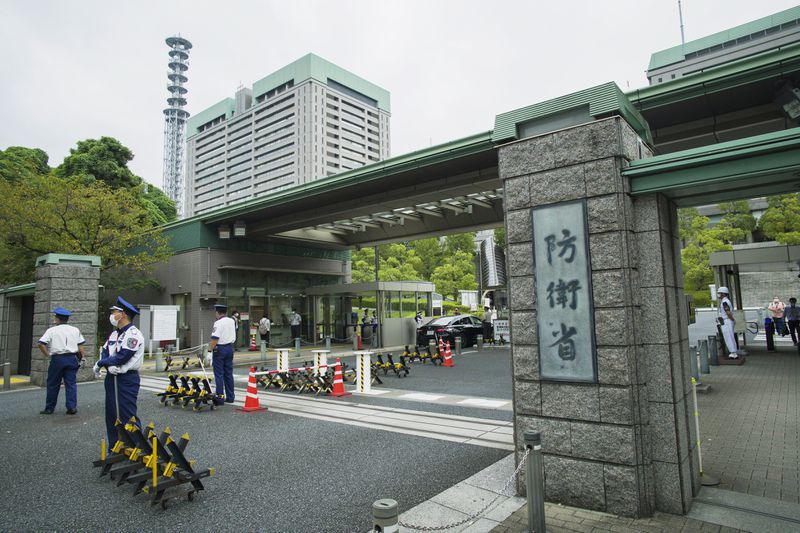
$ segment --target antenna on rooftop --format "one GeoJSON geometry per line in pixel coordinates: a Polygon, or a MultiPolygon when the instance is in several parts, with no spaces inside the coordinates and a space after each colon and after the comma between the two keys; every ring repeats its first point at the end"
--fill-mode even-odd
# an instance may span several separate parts
{"type": "Polygon", "coordinates": [[[681,40],[682,45],[686,44],[685,43],[684,26],[683,22],[682,11],[681,0],[678,0],[679,18],[680,22],[681,40]]]}

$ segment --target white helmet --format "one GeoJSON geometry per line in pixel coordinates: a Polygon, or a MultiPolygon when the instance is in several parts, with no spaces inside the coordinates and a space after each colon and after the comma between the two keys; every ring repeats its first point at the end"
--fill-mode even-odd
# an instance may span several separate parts
{"type": "Polygon", "coordinates": [[[728,288],[723,286],[724,287],[720,287],[717,289],[717,293],[722,294],[729,294],[729,292],[728,288]]]}

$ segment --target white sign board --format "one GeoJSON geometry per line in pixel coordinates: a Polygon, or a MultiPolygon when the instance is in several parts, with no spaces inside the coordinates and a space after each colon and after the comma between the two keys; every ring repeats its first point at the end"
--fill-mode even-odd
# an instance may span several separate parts
{"type": "Polygon", "coordinates": [[[151,306],[152,316],[151,322],[152,324],[152,335],[149,339],[153,341],[172,340],[177,339],[178,314],[179,306],[151,306]]]}
{"type": "Polygon", "coordinates": [[[493,321],[494,335],[497,336],[501,335],[505,335],[506,337],[510,335],[510,331],[509,320],[503,319],[498,319],[493,321]]]}
{"type": "Polygon", "coordinates": [[[597,382],[595,349],[593,300],[585,200],[578,200],[535,208],[531,209],[533,230],[536,302],[539,302],[537,320],[540,360],[540,375],[543,380],[552,380],[582,382],[597,382]]]}

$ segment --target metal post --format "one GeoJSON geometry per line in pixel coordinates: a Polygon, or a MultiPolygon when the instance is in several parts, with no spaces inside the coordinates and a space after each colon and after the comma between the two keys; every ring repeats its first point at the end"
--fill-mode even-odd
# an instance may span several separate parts
{"type": "Polygon", "coordinates": [[[478,352],[483,350],[484,338],[482,334],[478,334],[476,337],[476,342],[478,352]]]}
{"type": "Polygon", "coordinates": [[[399,510],[397,502],[392,499],[382,499],[374,502],[372,506],[373,528],[372,532],[389,533],[395,533],[400,531],[399,526],[399,510]]]}
{"type": "Polygon", "coordinates": [[[713,335],[708,335],[708,352],[711,364],[715,366],[719,366],[718,353],[718,346],[717,337],[713,335]]]}
{"type": "Polygon", "coordinates": [[[155,368],[156,372],[160,372],[163,371],[163,348],[159,347],[155,355],[155,368]]]}
{"type": "Polygon", "coordinates": [[[358,324],[354,325],[353,334],[353,350],[358,350],[358,326],[359,328],[358,324]]]}
{"type": "Polygon", "coordinates": [[[266,362],[267,356],[267,343],[266,341],[262,339],[260,343],[260,359],[262,362],[266,362]]]}
{"type": "Polygon", "coordinates": [[[435,354],[437,353],[437,349],[435,340],[431,339],[429,339],[428,347],[430,351],[431,354],[435,354]]]}
{"type": "Polygon", "coordinates": [[[699,343],[700,365],[700,372],[703,374],[710,374],[709,362],[708,355],[708,340],[700,340],[699,343]]]}
{"type": "Polygon", "coordinates": [[[691,374],[695,380],[700,381],[699,371],[697,357],[697,347],[690,345],[689,350],[691,374]]]}
{"type": "Polygon", "coordinates": [[[301,354],[300,342],[300,338],[296,338],[294,339],[295,349],[295,355],[299,357],[301,354]]]}
{"type": "Polygon", "coordinates": [[[325,349],[329,351],[331,350],[331,339],[330,335],[326,335],[325,338],[325,349]]]}
{"type": "Polygon", "coordinates": [[[541,446],[541,432],[525,431],[523,435],[525,447],[531,450],[526,469],[526,485],[528,512],[528,528],[530,532],[542,533],[546,533],[544,506],[544,483],[543,466],[541,446]]]}
{"type": "Polygon", "coordinates": [[[2,364],[3,368],[3,390],[7,391],[11,389],[11,377],[10,372],[11,364],[10,362],[6,362],[2,364]]]}
{"type": "Polygon", "coordinates": [[[459,356],[461,355],[462,341],[461,337],[460,336],[456,336],[454,340],[455,350],[456,355],[459,356]]]}

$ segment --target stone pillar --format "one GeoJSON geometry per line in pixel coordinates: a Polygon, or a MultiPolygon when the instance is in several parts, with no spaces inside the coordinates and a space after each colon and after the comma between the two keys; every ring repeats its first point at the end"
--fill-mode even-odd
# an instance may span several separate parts
{"type": "Polygon", "coordinates": [[[99,293],[100,258],[96,256],[86,256],[55,254],[48,254],[37,259],[33,327],[31,373],[31,383],[42,386],[46,383],[48,362],[36,346],[38,340],[47,328],[53,325],[53,317],[52,310],[56,307],[64,307],[73,313],[68,323],[79,328],[86,341],[84,351],[88,363],[78,373],[78,382],[94,380],[91,368],[96,358],[99,293]]]}
{"type": "Polygon", "coordinates": [[[686,394],[689,381],[688,365],[683,365],[687,320],[683,307],[675,209],[663,197],[631,198],[627,179],[620,174],[628,161],[651,154],[624,119],[613,117],[507,144],[499,148],[499,172],[504,188],[505,221],[509,256],[511,327],[515,341],[512,350],[516,446],[521,451],[524,430],[542,431],[547,500],[627,516],[647,516],[658,510],[681,514],[689,511],[692,495],[691,481],[698,475],[691,469],[686,394]],[[580,383],[542,380],[539,372],[538,304],[545,296],[536,294],[531,209],[539,206],[586,198],[586,207],[596,346],[597,383],[580,383]]]}

